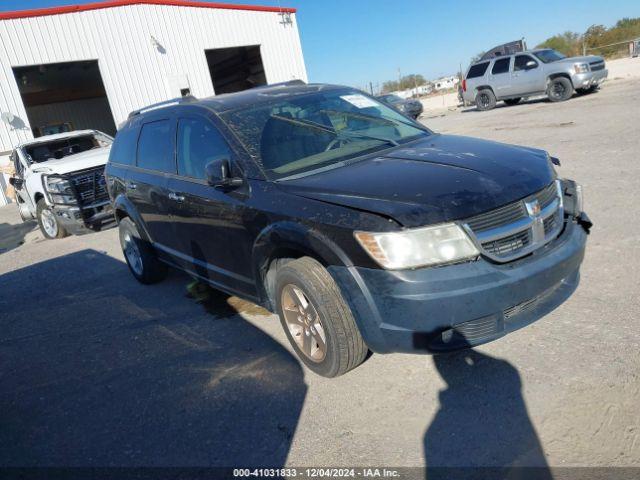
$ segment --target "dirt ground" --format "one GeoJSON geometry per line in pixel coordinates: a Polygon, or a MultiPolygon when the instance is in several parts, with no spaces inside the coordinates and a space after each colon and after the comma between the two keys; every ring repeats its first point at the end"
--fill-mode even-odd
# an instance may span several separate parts
{"type": "Polygon", "coordinates": [[[115,230],[45,242],[32,224],[21,225],[13,205],[0,209],[0,465],[169,466],[245,465],[352,466],[532,465],[543,466],[640,466],[640,137],[640,80],[626,79],[607,82],[600,92],[558,104],[536,101],[483,113],[470,110],[423,120],[437,132],[474,136],[543,148],[563,161],[558,173],[584,184],[587,211],[594,222],[578,291],[556,311],[532,325],[475,351],[446,356],[374,355],[359,368],[336,380],[322,379],[304,369],[292,355],[276,317],[243,302],[216,294],[200,303],[187,296],[188,277],[174,272],[163,284],[147,287],[136,283],[123,262],[115,230]]]}

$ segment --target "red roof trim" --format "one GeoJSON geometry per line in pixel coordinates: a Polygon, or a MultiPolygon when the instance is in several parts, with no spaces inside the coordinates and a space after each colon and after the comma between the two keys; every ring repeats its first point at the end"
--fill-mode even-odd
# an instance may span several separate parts
{"type": "Polygon", "coordinates": [[[296,8],[286,8],[220,3],[204,2],[189,0],[112,0],[101,2],[36,9],[15,11],[0,13],[0,20],[26,18],[80,12],[106,8],[145,4],[205,8],[269,12],[273,12],[296,13],[296,8]]]}

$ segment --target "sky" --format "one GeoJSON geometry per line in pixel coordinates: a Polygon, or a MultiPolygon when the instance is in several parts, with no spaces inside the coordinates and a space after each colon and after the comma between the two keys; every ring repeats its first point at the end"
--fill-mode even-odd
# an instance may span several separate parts
{"type": "MultiPolygon", "coordinates": [[[[583,33],[592,24],[611,26],[622,17],[640,17],[640,0],[583,0],[576,2],[547,1],[449,0],[234,0],[228,3],[255,4],[298,8],[297,17],[309,81],[345,84],[365,88],[371,82],[374,88],[387,80],[398,79],[398,69],[401,74],[421,74],[429,79],[456,73],[461,66],[466,69],[471,57],[497,45],[524,37],[531,48],[551,36],[569,30],[583,33]]],[[[90,0],[0,0],[0,11],[4,11],[72,4],[90,3],[90,0]]]]}

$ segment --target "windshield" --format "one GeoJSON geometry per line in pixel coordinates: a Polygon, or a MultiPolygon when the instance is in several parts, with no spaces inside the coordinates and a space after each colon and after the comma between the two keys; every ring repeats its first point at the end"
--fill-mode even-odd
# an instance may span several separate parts
{"type": "Polygon", "coordinates": [[[109,137],[100,133],[74,136],[50,141],[51,142],[41,142],[23,147],[25,153],[30,164],[35,163],[41,163],[53,159],[60,159],[70,155],[79,153],[96,148],[110,146],[113,140],[109,137]]]}
{"type": "Polygon", "coordinates": [[[552,49],[547,50],[538,51],[533,54],[544,63],[550,63],[561,60],[566,58],[566,56],[552,49]]]}
{"type": "Polygon", "coordinates": [[[275,180],[332,166],[337,166],[342,162],[362,155],[405,143],[430,134],[429,130],[413,122],[387,106],[357,91],[343,89],[324,92],[318,92],[245,108],[225,113],[222,117],[261,166],[269,178],[275,180]]]}
{"type": "Polygon", "coordinates": [[[387,95],[386,95],[379,97],[382,100],[389,103],[398,103],[404,101],[399,96],[391,94],[387,95]]]}

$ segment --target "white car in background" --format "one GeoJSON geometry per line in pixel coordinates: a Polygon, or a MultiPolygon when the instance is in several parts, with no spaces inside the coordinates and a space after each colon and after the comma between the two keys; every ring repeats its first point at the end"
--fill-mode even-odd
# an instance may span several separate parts
{"type": "Polygon", "coordinates": [[[11,158],[16,171],[9,181],[16,191],[16,199],[22,220],[37,219],[40,228],[46,239],[61,238],[69,234],[77,234],[100,229],[104,223],[113,221],[104,175],[104,167],[108,159],[113,138],[97,130],[82,130],[44,136],[22,143],[12,151],[11,158]]]}

